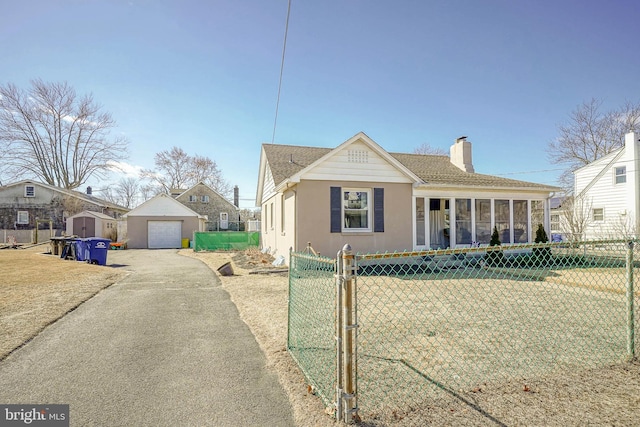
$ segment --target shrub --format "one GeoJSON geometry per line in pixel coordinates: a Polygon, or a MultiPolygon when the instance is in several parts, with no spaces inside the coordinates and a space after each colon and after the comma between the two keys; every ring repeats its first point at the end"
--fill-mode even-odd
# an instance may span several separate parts
{"type": "MultiPolygon", "coordinates": [[[[485,259],[486,265],[491,266],[499,266],[504,264],[504,254],[500,249],[495,251],[489,251],[486,255],[485,259]]],[[[500,246],[501,244],[497,227],[494,227],[489,245],[490,247],[495,246],[500,246]]]]}
{"type": "MultiPolygon", "coordinates": [[[[549,263],[552,259],[551,249],[549,246],[544,248],[533,248],[532,253],[533,259],[536,264],[545,264],[549,263]]],[[[542,224],[539,224],[536,232],[535,243],[546,243],[549,241],[545,230],[542,224]]]]}

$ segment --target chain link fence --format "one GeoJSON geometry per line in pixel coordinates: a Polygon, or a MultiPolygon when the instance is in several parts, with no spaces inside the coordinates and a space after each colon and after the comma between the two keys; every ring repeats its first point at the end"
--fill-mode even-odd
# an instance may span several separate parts
{"type": "Polygon", "coordinates": [[[333,405],[336,383],[336,293],[335,277],[336,265],[335,259],[302,253],[291,253],[289,265],[288,347],[288,351],[300,367],[308,382],[327,407],[333,405]]]}
{"type": "MultiPolygon", "coordinates": [[[[388,414],[426,405],[440,393],[472,390],[490,384],[501,384],[521,378],[532,378],[579,369],[596,368],[627,361],[638,354],[638,312],[640,288],[635,270],[640,260],[636,244],[625,241],[599,241],[568,245],[559,243],[387,254],[356,254],[355,304],[357,308],[356,371],[357,411],[364,421],[383,418],[388,414]]],[[[335,379],[340,358],[336,356],[336,299],[335,260],[292,254],[290,267],[289,350],[326,404],[336,406],[335,379]]]]}

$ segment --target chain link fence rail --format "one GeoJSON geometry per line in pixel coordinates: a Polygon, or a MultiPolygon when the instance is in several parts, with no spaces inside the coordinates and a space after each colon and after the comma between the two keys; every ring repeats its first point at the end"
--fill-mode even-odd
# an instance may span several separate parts
{"type": "MultiPolygon", "coordinates": [[[[356,255],[357,339],[357,397],[359,414],[363,420],[383,418],[385,414],[425,405],[439,393],[455,390],[471,390],[483,384],[499,384],[518,379],[537,377],[579,369],[595,368],[628,361],[638,355],[638,311],[640,292],[636,271],[640,258],[635,241],[599,241],[568,244],[557,243],[502,246],[404,253],[356,255]]],[[[334,339],[336,315],[336,281],[332,277],[335,261],[307,255],[290,259],[289,349],[311,383],[318,389],[326,405],[334,405],[336,361],[334,339]]]]}

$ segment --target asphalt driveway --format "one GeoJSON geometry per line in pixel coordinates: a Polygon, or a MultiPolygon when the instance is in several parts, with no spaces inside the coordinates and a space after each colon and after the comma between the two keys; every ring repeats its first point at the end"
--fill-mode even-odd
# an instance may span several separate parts
{"type": "Polygon", "coordinates": [[[122,281],[106,289],[48,328],[30,342],[0,363],[0,403],[70,404],[71,426],[294,426],[289,402],[274,373],[266,369],[264,356],[249,329],[240,319],[237,310],[215,274],[199,260],[178,255],[176,250],[128,250],[108,252],[107,268],[120,268],[131,272],[122,281]]]}

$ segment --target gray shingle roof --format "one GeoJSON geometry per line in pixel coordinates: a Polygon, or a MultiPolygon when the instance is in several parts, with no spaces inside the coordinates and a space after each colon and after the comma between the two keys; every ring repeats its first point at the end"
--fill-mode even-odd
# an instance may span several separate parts
{"type": "MultiPolygon", "coordinates": [[[[475,173],[469,173],[463,171],[451,163],[449,157],[444,155],[432,155],[393,153],[388,153],[427,184],[464,186],[475,187],[526,188],[544,190],[558,190],[556,187],[535,183],[475,173]]],[[[328,148],[270,144],[263,144],[264,152],[276,186],[333,150],[328,148]]]]}
{"type": "Polygon", "coordinates": [[[396,159],[426,183],[434,184],[479,187],[495,187],[518,188],[545,189],[553,189],[553,187],[547,185],[517,180],[482,174],[465,172],[451,163],[449,156],[437,155],[403,154],[402,153],[389,153],[396,159]]]}

